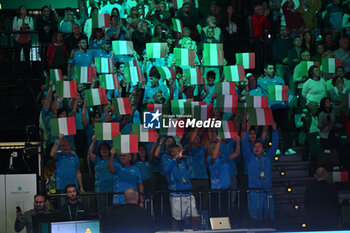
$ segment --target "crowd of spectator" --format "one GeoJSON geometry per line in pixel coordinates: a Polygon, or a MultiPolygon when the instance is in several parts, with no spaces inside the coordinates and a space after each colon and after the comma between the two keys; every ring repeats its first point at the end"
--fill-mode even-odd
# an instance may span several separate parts
{"type": "MultiPolygon", "coordinates": [[[[177,6],[181,1],[160,1],[110,0],[81,2],[78,11],[67,7],[62,21],[53,6],[44,6],[36,20],[29,16],[24,5],[19,8],[13,22],[13,26],[17,63],[23,48],[25,61],[29,62],[31,34],[20,32],[37,31],[39,35],[41,59],[44,64],[42,106],[40,125],[44,133],[44,146],[46,150],[47,174],[54,174],[56,192],[62,193],[68,184],[76,184],[80,192],[84,192],[80,160],[95,173],[95,192],[123,192],[129,188],[134,188],[145,195],[139,199],[140,206],[144,207],[144,199],[157,191],[227,189],[240,187],[263,188],[268,194],[251,192],[250,201],[261,200],[260,206],[251,205],[249,216],[256,220],[274,217],[271,165],[275,154],[296,155],[295,144],[305,145],[313,162],[321,150],[339,150],[341,136],[347,134],[349,140],[349,112],[342,96],[348,96],[350,88],[349,14],[350,2],[336,0],[230,1],[226,3],[212,2],[207,17],[200,13],[200,2],[196,0],[184,0],[182,6],[177,6]],[[172,100],[182,99],[192,102],[201,101],[213,106],[213,119],[234,122],[237,137],[229,139],[220,137],[215,129],[186,129],[182,136],[168,136],[157,132],[157,142],[138,142],[138,153],[116,153],[112,141],[96,140],[95,124],[101,122],[118,122],[121,134],[131,135],[133,125],[141,125],[148,104],[170,104],[172,100]],[[237,52],[255,52],[256,64],[263,64],[260,69],[250,69],[243,81],[235,84],[239,103],[244,103],[247,96],[269,96],[269,86],[281,85],[288,86],[288,101],[268,100],[273,116],[272,128],[253,126],[245,107],[232,112],[220,112],[216,105],[219,95],[216,91],[215,84],[229,80],[223,74],[223,66],[205,66],[203,51],[206,44],[217,44],[222,44],[225,58],[224,65],[235,65],[237,52]],[[57,96],[55,83],[50,76],[50,69],[60,69],[64,80],[78,80],[74,70],[78,67],[94,67],[96,58],[110,58],[119,83],[119,89],[106,91],[107,104],[96,106],[88,106],[84,90],[100,87],[99,74],[88,84],[78,83],[78,98],[61,98],[57,96]],[[174,53],[175,48],[195,49],[194,66],[201,71],[203,84],[188,85],[183,70],[192,66],[178,66],[174,53]],[[52,135],[50,119],[75,116],[76,135],[52,135]],[[146,56],[146,43],[162,42],[167,44],[166,56],[162,58],[150,58],[146,56]],[[117,55],[112,45],[114,41],[132,41],[134,51],[132,55],[117,55]],[[127,81],[125,70],[132,64],[141,67],[144,80],[137,82],[127,81]],[[116,98],[129,98],[131,114],[118,115],[112,101],[116,98]],[[100,14],[108,14],[110,18],[110,27],[93,28],[93,17],[100,14]],[[326,58],[339,58],[341,63],[336,66],[334,73],[319,70],[326,58]],[[156,67],[173,67],[176,74],[174,80],[162,76],[156,67]],[[256,46],[253,50],[242,51],[241,46],[253,37],[256,46]],[[181,20],[183,28],[182,33],[175,31],[171,20],[175,18],[181,20]],[[290,135],[291,130],[299,133],[298,140],[290,135]],[[270,197],[270,214],[266,209],[266,201],[270,197]],[[304,71],[304,63],[315,62],[304,71]],[[54,159],[55,170],[50,164],[49,156],[54,159]],[[283,141],[279,144],[277,128],[283,141]],[[237,181],[237,175],[248,178],[237,181]],[[320,150],[314,149],[319,142],[320,150]],[[246,38],[243,44],[241,38],[246,38]]],[[[192,217],[193,229],[199,228],[199,213],[208,209],[196,209],[198,197],[189,193],[174,193],[170,195],[171,212],[173,219],[173,228],[178,228],[178,221],[186,217],[192,217]]],[[[124,204],[123,195],[116,195],[113,200],[113,204],[124,204]]],[[[232,198],[221,197],[223,201],[234,200],[234,194],[232,198]]],[[[99,211],[107,207],[100,205],[99,211]]]]}

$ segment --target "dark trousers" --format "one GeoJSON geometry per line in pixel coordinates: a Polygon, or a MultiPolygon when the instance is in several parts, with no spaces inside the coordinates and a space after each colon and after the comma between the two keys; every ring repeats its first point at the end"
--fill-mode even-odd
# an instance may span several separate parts
{"type": "Polygon", "coordinates": [[[23,49],[25,62],[28,63],[30,62],[30,54],[31,42],[25,43],[19,43],[15,41],[14,40],[15,56],[15,62],[20,62],[21,52],[22,48],[23,49]]]}
{"type": "Polygon", "coordinates": [[[291,130],[290,124],[288,118],[288,108],[282,108],[284,109],[280,109],[272,110],[274,120],[277,124],[277,126],[280,130],[282,134],[283,140],[280,148],[283,152],[292,147],[292,141],[290,135],[289,137],[290,128],[291,130]]]}

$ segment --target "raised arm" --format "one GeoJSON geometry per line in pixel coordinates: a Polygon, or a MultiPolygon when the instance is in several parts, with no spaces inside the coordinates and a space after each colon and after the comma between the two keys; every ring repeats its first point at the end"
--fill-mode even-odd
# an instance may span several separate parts
{"type": "Polygon", "coordinates": [[[48,90],[47,94],[45,98],[44,104],[44,108],[45,112],[48,112],[49,108],[50,108],[52,95],[52,90],[53,84],[51,80],[50,80],[49,84],[50,86],[48,90]]]}
{"type": "Polygon", "coordinates": [[[115,151],[113,147],[110,152],[111,152],[111,154],[108,164],[107,169],[113,174],[117,173],[116,172],[116,167],[114,165],[114,161],[115,151]]]}
{"type": "Polygon", "coordinates": [[[62,141],[64,135],[62,134],[60,134],[56,142],[52,147],[51,149],[50,156],[54,159],[58,158],[57,157],[56,153],[57,153],[58,148],[62,141]]]}
{"type": "Polygon", "coordinates": [[[86,115],[86,99],[83,100],[82,115],[82,121],[84,129],[88,124],[88,121],[86,115]]]}
{"type": "Polygon", "coordinates": [[[235,152],[231,154],[230,155],[229,160],[231,160],[235,158],[240,155],[240,137],[237,135],[235,139],[236,144],[235,148],[235,152]]]}
{"type": "Polygon", "coordinates": [[[96,141],[96,135],[93,135],[92,138],[92,142],[89,148],[88,154],[89,158],[91,161],[92,162],[94,163],[96,158],[96,154],[92,151],[94,151],[94,149],[96,141]]]}

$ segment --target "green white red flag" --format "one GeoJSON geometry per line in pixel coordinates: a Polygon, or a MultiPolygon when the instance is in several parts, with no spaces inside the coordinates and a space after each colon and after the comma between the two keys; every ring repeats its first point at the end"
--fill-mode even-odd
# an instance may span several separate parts
{"type": "Polygon", "coordinates": [[[270,101],[288,101],[288,86],[284,85],[269,85],[268,87],[269,95],[268,97],[270,101]]]}
{"type": "Polygon", "coordinates": [[[99,83],[100,87],[105,88],[107,90],[112,90],[119,89],[120,87],[118,78],[117,74],[103,74],[105,75],[100,75],[99,79],[99,83]]]}
{"type": "Polygon", "coordinates": [[[234,125],[233,121],[222,121],[222,125],[221,128],[218,129],[218,133],[221,138],[226,139],[235,138],[236,136],[235,128],[234,125]]]}
{"type": "Polygon", "coordinates": [[[156,42],[152,43],[146,43],[146,54],[147,58],[165,58],[167,54],[167,43],[161,43],[156,42]]]}
{"type": "Polygon", "coordinates": [[[158,109],[160,113],[164,114],[168,114],[170,113],[170,109],[169,104],[158,104],[148,103],[147,106],[147,111],[150,112],[156,112],[158,109]]]}
{"type": "Polygon", "coordinates": [[[63,81],[63,77],[62,74],[61,69],[50,69],[50,80],[54,81],[53,82],[53,86],[54,85],[59,81],[63,81]]]}
{"type": "Polygon", "coordinates": [[[245,76],[245,71],[243,66],[239,65],[235,65],[231,66],[224,66],[224,76],[226,80],[232,82],[236,82],[243,81],[243,80],[245,76]]]}
{"type": "Polygon", "coordinates": [[[144,78],[141,67],[139,66],[130,66],[126,65],[124,69],[124,77],[125,75],[126,82],[136,83],[144,81],[144,78]]]}
{"type": "Polygon", "coordinates": [[[184,105],[185,111],[185,115],[189,115],[193,117],[194,115],[194,108],[195,106],[206,105],[206,103],[205,102],[197,101],[193,101],[189,102],[185,102],[184,105]]]}
{"type": "Polygon", "coordinates": [[[235,82],[219,82],[215,84],[215,91],[217,95],[236,95],[236,86],[235,82]]]}
{"type": "Polygon", "coordinates": [[[138,135],[138,141],[141,142],[157,142],[157,133],[156,129],[146,129],[142,126],[144,125],[132,125],[132,133],[138,135]]]}
{"type": "Polygon", "coordinates": [[[194,66],[195,64],[195,50],[193,49],[178,48],[174,48],[174,59],[176,60],[175,65],[178,66],[194,66]]]}
{"type": "Polygon", "coordinates": [[[185,121],[183,119],[179,119],[169,118],[167,119],[170,121],[166,122],[166,126],[168,126],[169,127],[164,127],[164,125],[162,125],[159,133],[160,135],[173,136],[183,136],[184,134],[184,127],[181,127],[178,125],[182,124],[183,126],[185,125],[185,121]]]}
{"type": "Polygon", "coordinates": [[[198,106],[194,106],[194,117],[196,120],[200,120],[204,121],[212,117],[213,110],[213,106],[211,105],[196,105],[198,106]]]}
{"type": "Polygon", "coordinates": [[[248,115],[251,125],[272,125],[273,119],[272,110],[267,108],[263,109],[264,108],[249,108],[248,111],[248,115]]]}
{"type": "Polygon", "coordinates": [[[238,96],[236,95],[218,95],[217,97],[217,101],[216,106],[220,112],[227,112],[229,113],[236,112],[236,110],[238,106],[238,96]]]}
{"type": "Polygon", "coordinates": [[[74,67],[74,78],[77,82],[78,83],[91,83],[96,76],[96,67],[92,67],[90,66],[88,67],[74,67]]]}
{"type": "Polygon", "coordinates": [[[105,88],[92,88],[94,89],[90,89],[84,90],[84,94],[87,102],[87,106],[92,106],[108,104],[107,99],[105,88]]]}
{"type": "Polygon", "coordinates": [[[301,61],[301,76],[306,76],[307,78],[308,74],[308,71],[311,66],[319,66],[319,62],[309,61],[301,61]]]}
{"type": "Polygon", "coordinates": [[[130,153],[138,153],[138,135],[134,134],[129,134],[131,135],[117,135],[113,137],[113,148],[114,148],[116,153],[123,153],[121,154],[130,153]]]}
{"type": "Polygon", "coordinates": [[[204,43],[203,48],[203,61],[204,61],[203,65],[206,66],[223,66],[224,64],[224,59],[223,44],[219,43],[204,43]]]}
{"type": "Polygon", "coordinates": [[[241,65],[245,68],[243,69],[255,69],[255,53],[236,53],[236,63],[237,65],[241,65]]]}
{"type": "Polygon", "coordinates": [[[173,0],[173,3],[176,10],[177,8],[177,10],[181,8],[182,8],[184,1],[182,0],[173,0]]]}
{"type": "Polygon", "coordinates": [[[95,129],[96,139],[99,140],[113,140],[113,136],[118,135],[120,134],[119,123],[115,122],[104,122],[102,123],[95,123],[95,129]]]}
{"type": "Polygon", "coordinates": [[[111,74],[109,73],[114,73],[114,67],[113,60],[110,58],[106,58],[96,57],[95,60],[95,66],[98,74],[99,73],[106,73],[111,74]]]}
{"type": "Polygon", "coordinates": [[[181,33],[183,33],[183,24],[180,19],[174,18],[172,18],[173,31],[181,33]]]}
{"type": "Polygon", "coordinates": [[[251,108],[268,108],[268,97],[264,96],[247,96],[246,99],[246,107],[251,108]]]}
{"type": "Polygon", "coordinates": [[[185,85],[192,85],[203,84],[203,81],[200,69],[198,68],[192,68],[188,69],[184,69],[183,71],[183,75],[187,78],[186,79],[185,85]]]}
{"type": "Polygon", "coordinates": [[[325,73],[335,73],[336,68],[342,65],[341,62],[340,58],[322,58],[321,71],[323,71],[325,73]]]}
{"type": "Polygon", "coordinates": [[[328,181],[330,181],[330,183],[345,183],[349,182],[349,176],[348,171],[330,171],[332,172],[328,172],[328,181]]]}
{"type": "Polygon", "coordinates": [[[64,118],[58,118],[50,119],[51,132],[53,136],[58,136],[59,134],[68,135],[75,135],[76,133],[75,117],[66,117],[64,118]]]}
{"type": "Polygon", "coordinates": [[[134,52],[133,43],[132,41],[118,40],[116,41],[112,41],[112,47],[115,55],[133,55],[134,52]]]}
{"type": "Polygon", "coordinates": [[[112,99],[112,101],[114,108],[114,113],[117,115],[127,115],[132,113],[131,106],[129,100],[129,98],[114,98],[116,99],[112,99]]]}
{"type": "Polygon", "coordinates": [[[184,105],[187,100],[183,99],[178,99],[180,100],[171,100],[171,108],[172,114],[177,115],[181,115],[185,114],[185,110],[184,105]]]}
{"type": "Polygon", "coordinates": [[[56,85],[56,92],[58,97],[63,98],[76,98],[77,96],[77,85],[76,81],[58,81],[56,85]]]}
{"type": "Polygon", "coordinates": [[[100,28],[104,27],[106,28],[110,27],[110,15],[108,14],[99,14],[97,15],[92,15],[92,28],[100,28]]]}
{"type": "Polygon", "coordinates": [[[168,80],[169,79],[175,80],[176,78],[176,73],[173,67],[156,67],[159,72],[161,76],[161,78],[168,80]]]}

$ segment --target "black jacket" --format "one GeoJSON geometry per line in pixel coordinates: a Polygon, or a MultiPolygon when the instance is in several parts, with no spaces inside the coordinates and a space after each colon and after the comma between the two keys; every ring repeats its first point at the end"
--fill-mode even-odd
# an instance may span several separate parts
{"type": "Polygon", "coordinates": [[[72,205],[67,203],[60,208],[60,212],[64,221],[70,221],[87,220],[91,219],[90,213],[89,212],[87,208],[83,203],[79,202],[75,203],[77,204],[72,205]]]}

